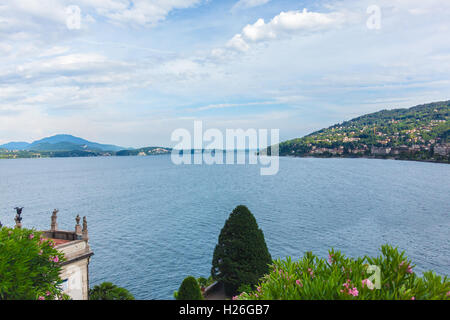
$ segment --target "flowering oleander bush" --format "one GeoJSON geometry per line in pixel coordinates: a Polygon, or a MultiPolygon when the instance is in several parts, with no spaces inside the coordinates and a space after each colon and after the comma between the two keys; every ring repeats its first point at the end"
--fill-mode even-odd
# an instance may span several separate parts
{"type": "Polygon", "coordinates": [[[238,300],[324,300],[335,300],[339,299],[350,300],[396,299],[404,300],[435,299],[450,300],[450,283],[447,277],[440,277],[431,272],[425,272],[421,278],[414,271],[414,266],[411,261],[406,258],[404,252],[385,244],[381,249],[381,255],[377,257],[348,258],[339,251],[330,250],[328,259],[321,259],[309,252],[299,261],[292,261],[289,257],[284,260],[275,260],[271,266],[271,272],[263,277],[255,290],[251,292],[244,292],[232,299],[238,300]],[[372,272],[376,268],[370,266],[378,266],[380,281],[376,282],[377,272],[372,272]]]}
{"type": "Polygon", "coordinates": [[[61,263],[64,259],[63,254],[56,250],[52,241],[43,238],[41,233],[34,230],[2,227],[0,230],[0,300],[44,300],[63,299],[67,297],[62,292],[60,287],[61,281],[59,276],[61,268],[61,263]]]}

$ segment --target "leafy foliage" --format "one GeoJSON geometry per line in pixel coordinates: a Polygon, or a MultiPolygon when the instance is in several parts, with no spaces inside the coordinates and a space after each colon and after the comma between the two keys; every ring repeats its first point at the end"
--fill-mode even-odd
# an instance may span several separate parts
{"type": "Polygon", "coordinates": [[[274,261],[270,272],[262,278],[256,290],[252,292],[245,292],[233,299],[241,300],[331,300],[341,299],[346,300],[395,300],[450,299],[450,280],[446,277],[440,277],[431,272],[425,272],[422,278],[413,272],[414,265],[405,257],[404,252],[399,252],[397,248],[393,248],[387,244],[381,247],[381,255],[377,257],[348,258],[339,251],[330,250],[328,260],[321,259],[309,252],[301,259],[295,262],[290,258],[274,261]],[[378,266],[380,271],[379,284],[370,269],[371,265],[378,266]]]}
{"type": "Polygon", "coordinates": [[[201,288],[204,289],[208,287],[209,286],[214,283],[214,280],[211,276],[207,279],[203,277],[198,278],[197,281],[201,288]]]}
{"type": "Polygon", "coordinates": [[[178,300],[203,300],[203,297],[199,284],[195,278],[191,276],[187,276],[183,281],[178,291],[174,293],[174,297],[178,300]]]}
{"type": "Polygon", "coordinates": [[[59,276],[61,269],[61,263],[64,259],[63,254],[56,250],[52,241],[43,238],[41,233],[34,230],[2,227],[0,230],[0,300],[46,300],[61,299],[65,298],[60,287],[62,282],[59,276]]]}
{"type": "Polygon", "coordinates": [[[266,244],[262,230],[258,226],[255,218],[247,207],[241,205],[235,208],[226,222],[219,236],[218,243],[215,248],[213,257],[211,273],[213,279],[223,283],[225,287],[225,292],[230,295],[235,293],[238,288],[243,284],[251,286],[256,285],[259,278],[268,272],[272,260],[266,244]]]}
{"type": "Polygon", "coordinates": [[[134,300],[134,297],[127,289],[119,287],[110,282],[104,282],[99,285],[94,286],[93,288],[89,290],[89,300],[134,300]]]}

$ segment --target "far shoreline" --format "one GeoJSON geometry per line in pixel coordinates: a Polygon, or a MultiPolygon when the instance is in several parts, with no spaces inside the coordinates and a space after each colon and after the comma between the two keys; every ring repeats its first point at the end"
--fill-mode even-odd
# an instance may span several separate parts
{"type": "Polygon", "coordinates": [[[407,161],[418,162],[437,163],[446,164],[450,164],[450,162],[448,161],[443,160],[427,159],[415,159],[401,158],[391,157],[363,156],[313,156],[309,155],[309,156],[287,155],[280,155],[280,157],[297,158],[306,158],[327,159],[369,159],[386,160],[407,161]]]}

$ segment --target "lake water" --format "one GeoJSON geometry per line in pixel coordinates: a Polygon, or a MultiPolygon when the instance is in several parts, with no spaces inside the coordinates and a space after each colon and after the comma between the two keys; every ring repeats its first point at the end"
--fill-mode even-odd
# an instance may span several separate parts
{"type": "Polygon", "coordinates": [[[390,243],[405,251],[417,266],[416,271],[433,270],[442,275],[450,275],[450,165],[388,160],[346,159],[280,158],[280,170],[276,176],[260,176],[258,165],[173,165],[168,155],[144,157],[119,157],[0,160],[0,220],[4,225],[13,226],[16,206],[24,206],[23,225],[30,228],[49,229],[52,209],[59,208],[58,228],[73,230],[76,215],[87,216],[91,247],[95,252],[90,265],[91,286],[107,280],[127,288],[139,299],[171,299],[173,293],[187,275],[207,277],[210,273],[212,254],[220,231],[233,208],[244,203],[252,211],[264,233],[270,252],[274,258],[289,256],[298,258],[308,250],[326,258],[328,248],[333,247],[353,256],[378,254],[381,244],[390,243]]]}

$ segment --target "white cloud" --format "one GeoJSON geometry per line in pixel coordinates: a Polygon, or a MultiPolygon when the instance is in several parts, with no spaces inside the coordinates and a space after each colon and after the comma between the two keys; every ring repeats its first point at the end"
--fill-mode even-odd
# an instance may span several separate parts
{"type": "Polygon", "coordinates": [[[52,0],[6,0],[5,6],[10,13],[19,13],[26,16],[35,18],[39,18],[56,22],[61,23],[65,23],[67,15],[64,3],[64,1],[52,0]]]}
{"type": "Polygon", "coordinates": [[[189,109],[188,111],[202,111],[216,109],[232,108],[239,107],[254,106],[269,105],[278,103],[278,99],[274,101],[264,101],[237,103],[230,103],[212,104],[193,109],[189,109]]]}
{"type": "Polygon", "coordinates": [[[228,42],[226,46],[233,49],[244,52],[248,50],[250,47],[247,43],[243,38],[241,34],[237,34],[230,40],[228,42]]]}
{"type": "Polygon", "coordinates": [[[67,53],[70,49],[70,48],[66,46],[67,47],[58,46],[54,46],[52,47],[44,50],[38,57],[42,57],[55,56],[61,55],[67,53]]]}
{"type": "Polygon", "coordinates": [[[274,39],[278,39],[287,36],[297,34],[303,34],[305,35],[326,30],[335,29],[339,27],[348,21],[347,15],[341,12],[321,13],[308,11],[306,8],[301,11],[292,11],[282,12],[266,23],[262,18],[258,19],[254,24],[249,24],[243,28],[241,33],[237,34],[227,43],[227,47],[240,51],[247,51],[252,43],[260,42],[274,39]]]}
{"type": "Polygon", "coordinates": [[[14,73],[18,75],[30,75],[37,76],[48,73],[60,73],[66,71],[72,71],[82,72],[86,70],[98,69],[99,67],[103,67],[107,60],[104,56],[97,54],[80,53],[82,54],[72,54],[62,55],[50,58],[38,60],[19,65],[15,68],[14,73]]]}
{"type": "Polygon", "coordinates": [[[4,0],[5,2],[0,8],[0,31],[15,28],[24,28],[26,25],[37,26],[41,25],[37,21],[48,21],[54,23],[63,28],[66,26],[67,19],[69,14],[67,10],[68,6],[76,6],[80,8],[81,18],[81,24],[91,23],[95,21],[93,14],[102,16],[115,23],[139,25],[140,26],[152,26],[165,19],[170,12],[177,9],[185,9],[201,3],[202,0],[96,0],[4,0]]]}
{"type": "Polygon", "coordinates": [[[96,12],[101,15],[106,17],[112,21],[122,23],[128,23],[145,26],[146,25],[153,25],[165,19],[169,12],[176,9],[183,9],[188,8],[200,3],[202,0],[136,0],[132,1],[122,0],[97,0],[93,1],[89,0],[82,0],[83,4],[95,8],[96,12]]]}
{"type": "Polygon", "coordinates": [[[263,5],[269,2],[271,0],[240,0],[232,7],[232,11],[238,10],[241,9],[246,9],[255,7],[263,5]]]}

